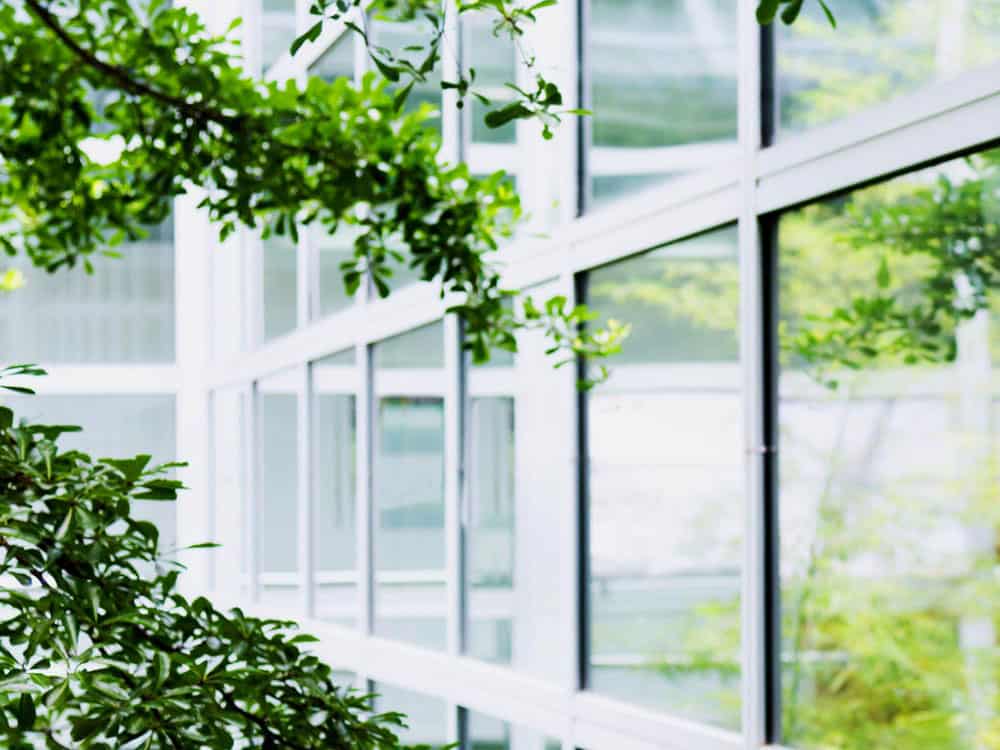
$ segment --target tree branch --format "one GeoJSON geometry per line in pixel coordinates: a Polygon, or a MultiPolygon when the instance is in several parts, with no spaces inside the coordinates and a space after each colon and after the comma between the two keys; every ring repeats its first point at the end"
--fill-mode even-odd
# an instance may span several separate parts
{"type": "Polygon", "coordinates": [[[88,66],[110,78],[123,90],[135,95],[146,96],[175,109],[194,119],[205,121],[214,121],[228,127],[237,127],[243,122],[242,117],[229,115],[215,108],[192,103],[181,97],[163,92],[144,82],[136,79],[125,68],[107,63],[79,44],[74,38],[59,22],[56,16],[38,0],[25,0],[26,7],[77,57],[88,66]]]}

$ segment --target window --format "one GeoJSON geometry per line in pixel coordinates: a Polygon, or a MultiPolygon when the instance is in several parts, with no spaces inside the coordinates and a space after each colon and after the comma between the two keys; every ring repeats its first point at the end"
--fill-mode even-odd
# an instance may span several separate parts
{"type": "Polygon", "coordinates": [[[467,733],[466,750],[557,750],[561,750],[562,743],[528,728],[517,726],[485,714],[473,711],[466,711],[467,733]]]}
{"type": "Polygon", "coordinates": [[[377,344],[374,351],[376,395],[374,485],[376,600],[376,634],[439,649],[445,646],[444,430],[443,365],[443,330],[439,322],[377,344]]]}
{"type": "Polygon", "coordinates": [[[1000,33],[1000,10],[994,0],[969,0],[957,3],[946,0],[886,0],[882,2],[852,0],[836,4],[837,29],[832,29],[817,3],[805,3],[802,20],[780,32],[778,61],[780,72],[780,126],[788,131],[798,131],[807,127],[827,123],[941,79],[950,78],[963,71],[995,61],[1000,33]]]}
{"type": "Polygon", "coordinates": [[[319,77],[330,83],[342,77],[352,82],[355,73],[354,34],[346,30],[343,35],[321,55],[318,59],[309,69],[309,75],[319,77]]]}
{"type": "Polygon", "coordinates": [[[635,328],[608,382],[595,388],[588,400],[590,596],[589,687],[599,693],[729,728],[739,727],[739,664],[742,482],[741,407],[737,330],[739,309],[735,230],[727,228],[668,246],[589,273],[587,280],[588,301],[606,316],[630,321],[635,328]]]}
{"type": "Polygon", "coordinates": [[[997,716],[991,696],[996,690],[997,424],[990,355],[996,327],[987,309],[955,323],[952,304],[971,304],[980,291],[992,295],[997,279],[989,260],[997,251],[996,174],[999,154],[995,151],[910,174],[785,214],[779,225],[780,310],[780,505],[783,704],[785,742],[808,750],[828,747],[959,748],[988,742],[997,716]],[[914,321],[903,335],[876,314],[887,303],[894,314],[909,311],[914,321]],[[926,361],[922,353],[952,351],[955,362],[926,361]]]}
{"type": "Polygon", "coordinates": [[[442,747],[448,744],[448,724],[449,712],[446,704],[442,700],[384,683],[380,683],[374,686],[374,691],[377,696],[375,707],[377,711],[397,711],[405,715],[407,726],[398,730],[397,734],[404,745],[409,746],[416,745],[442,747]]]}
{"type": "Polygon", "coordinates": [[[21,257],[10,264],[23,270],[26,278],[25,286],[10,294],[0,294],[0,350],[13,354],[18,361],[54,363],[167,363],[174,359],[174,275],[173,220],[169,219],[158,227],[150,229],[147,239],[120,247],[121,258],[93,257],[94,274],[86,274],[82,268],[62,269],[52,274],[28,265],[21,257]]]}
{"type": "Polygon", "coordinates": [[[727,0],[590,0],[590,34],[588,42],[591,120],[584,121],[592,132],[588,157],[590,209],[654,183],[727,161],[736,154],[737,98],[736,1],[727,0]]]}
{"type": "Polygon", "coordinates": [[[291,45],[296,37],[296,0],[260,0],[261,4],[262,47],[261,52],[262,69],[265,71],[281,58],[289,53],[291,45]]]}
{"type": "Polygon", "coordinates": [[[298,305],[297,278],[297,249],[293,240],[287,235],[275,235],[262,241],[261,248],[263,327],[263,338],[267,340],[290,332],[297,326],[298,305]]]}
{"type": "Polygon", "coordinates": [[[260,599],[270,604],[291,609],[299,608],[301,599],[299,558],[298,509],[298,397],[300,382],[296,371],[289,370],[264,378],[257,385],[258,494],[255,512],[258,585],[260,599]]]}
{"type": "MultiPolygon", "coordinates": [[[[573,502],[573,445],[564,438],[572,422],[573,385],[567,370],[555,370],[545,353],[547,342],[539,332],[523,332],[519,337],[519,351],[515,357],[498,352],[488,365],[469,368],[465,447],[468,476],[467,516],[465,520],[467,653],[475,658],[511,667],[518,672],[549,680],[559,680],[565,672],[564,654],[552,644],[562,642],[570,615],[565,593],[567,580],[565,538],[558,533],[568,502],[573,502]]],[[[556,293],[556,284],[547,284],[530,290],[540,300],[556,293]]]]}
{"type": "Polygon", "coordinates": [[[318,618],[354,627],[358,619],[357,574],[357,455],[356,388],[357,374],[354,349],[319,360],[312,367],[312,379],[314,391],[316,462],[314,471],[317,476],[314,544],[315,584],[315,610],[318,618]]]}

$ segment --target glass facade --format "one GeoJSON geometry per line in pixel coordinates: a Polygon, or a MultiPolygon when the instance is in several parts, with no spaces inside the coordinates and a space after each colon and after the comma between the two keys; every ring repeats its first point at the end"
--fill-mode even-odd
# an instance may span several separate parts
{"type": "Polygon", "coordinates": [[[997,43],[1000,38],[1000,8],[994,0],[965,0],[957,3],[946,0],[889,0],[882,2],[851,0],[837,4],[837,29],[832,28],[817,3],[806,3],[801,21],[780,32],[778,41],[779,93],[778,99],[780,128],[792,132],[831,122],[937,81],[951,79],[962,72],[997,61],[997,43]]]}
{"type": "MultiPolygon", "coordinates": [[[[479,102],[443,108],[439,77],[412,91],[408,106],[434,105],[443,159],[468,161],[472,175],[509,167],[530,219],[495,255],[506,283],[542,302],[556,294],[632,327],[607,379],[583,391],[577,381],[595,362],[555,368],[543,331],[519,330],[517,351],[472,365],[449,305],[401,263],[390,300],[345,293],[339,265],[353,253],[353,234],[310,225],[299,242],[247,232],[222,261],[192,264],[197,249],[217,249],[192,206],[178,199],[178,248],[168,227],[96,264],[95,273],[29,274],[27,289],[0,295],[0,345],[13,361],[38,360],[52,371],[51,388],[17,402],[28,417],[84,424],[80,446],[92,451],[190,460],[191,502],[151,507],[167,546],[213,539],[224,545],[190,584],[255,613],[299,619],[346,684],[379,693],[376,708],[408,715],[404,741],[482,750],[738,750],[780,747],[795,750],[995,750],[1000,747],[997,485],[1000,339],[1000,156],[1000,85],[994,79],[998,8],[993,0],[836,2],[836,32],[812,1],[794,28],[775,27],[773,57],[745,3],[728,0],[589,0],[538,8],[539,24],[518,51],[476,12],[461,13],[448,65],[477,69],[477,85],[499,105],[523,51],[592,117],[565,119],[549,142],[533,120],[489,131],[479,102]]],[[[306,3],[266,1],[249,8],[272,75],[356,80],[366,67],[355,35],[285,57],[306,3]]],[[[413,54],[414,27],[369,18],[372,39],[399,54],[413,54]]]]}
{"type": "Polygon", "coordinates": [[[591,209],[667,179],[719,164],[734,155],[737,133],[737,3],[733,0],[589,0],[589,38],[585,53],[589,63],[590,107],[595,115],[584,122],[591,135],[587,167],[591,178],[586,188],[591,209]]]}
{"type": "Polygon", "coordinates": [[[443,334],[441,324],[433,324],[375,345],[374,352],[376,407],[373,499],[375,580],[376,584],[375,633],[437,649],[445,648],[445,597],[444,398],[436,392],[443,369],[443,334]]]}
{"type": "MultiPolygon", "coordinates": [[[[911,362],[909,344],[891,330],[845,354],[865,358],[844,372],[845,353],[830,341],[806,338],[817,327],[833,336],[848,321],[835,310],[863,310],[870,301],[890,299],[902,307],[926,298],[941,274],[956,285],[958,272],[938,265],[953,253],[981,253],[984,259],[996,251],[1000,216],[996,210],[997,151],[909,174],[783,215],[779,228],[779,270],[783,366],[779,383],[782,641],[784,690],[783,725],[788,742],[804,748],[846,747],[989,747],[997,718],[990,696],[997,691],[996,495],[998,443],[992,363],[997,341],[989,308],[956,323],[941,315],[941,329],[923,333],[955,349],[954,363],[911,362]],[[803,360],[806,355],[841,379],[836,391],[817,386],[803,360]]],[[[968,300],[978,282],[992,295],[995,279],[971,279],[976,263],[967,269],[968,300]]]]}
{"type": "Polygon", "coordinates": [[[588,401],[589,579],[590,646],[589,686],[598,692],[730,728],[740,727],[739,671],[742,473],[738,338],[739,298],[736,228],[726,228],[591,272],[587,278],[588,303],[609,317],[630,321],[634,329],[609,380],[592,391],[588,401]]]}

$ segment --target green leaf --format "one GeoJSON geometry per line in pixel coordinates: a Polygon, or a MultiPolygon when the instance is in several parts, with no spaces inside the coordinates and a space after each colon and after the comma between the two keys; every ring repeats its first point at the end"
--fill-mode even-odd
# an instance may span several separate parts
{"type": "Polygon", "coordinates": [[[0,429],[8,429],[12,427],[14,420],[14,412],[9,408],[4,406],[0,406],[0,429]]]}
{"type": "Polygon", "coordinates": [[[401,111],[408,97],[416,82],[415,80],[412,80],[400,89],[395,95],[393,101],[393,109],[397,112],[401,111]]]}
{"type": "Polygon", "coordinates": [[[876,279],[877,284],[880,289],[886,289],[890,286],[891,279],[887,256],[883,256],[882,258],[877,272],[876,279]]]}
{"type": "Polygon", "coordinates": [[[837,29],[837,24],[836,19],[832,11],[828,6],[825,0],[818,0],[818,1],[832,28],[837,29]]]}
{"type": "Polygon", "coordinates": [[[495,110],[490,111],[486,114],[484,119],[485,123],[489,128],[494,129],[502,127],[508,123],[518,119],[526,118],[532,116],[532,112],[520,102],[514,102],[495,110]]]}
{"type": "Polygon", "coordinates": [[[34,726],[36,719],[36,711],[32,695],[28,693],[22,693],[18,702],[17,717],[17,725],[19,730],[23,732],[30,731],[34,726]]]}
{"type": "Polygon", "coordinates": [[[759,23],[764,25],[771,24],[774,20],[777,14],[781,0],[760,0],[756,12],[756,16],[759,23]]]}
{"type": "Polygon", "coordinates": [[[802,9],[805,0],[786,0],[787,4],[781,15],[783,21],[786,25],[790,25],[794,23],[798,17],[802,9]]]}
{"type": "Polygon", "coordinates": [[[324,21],[320,20],[310,27],[306,32],[295,39],[292,44],[290,49],[290,53],[293,57],[298,51],[307,41],[314,42],[318,39],[322,32],[324,25],[324,21]]]}

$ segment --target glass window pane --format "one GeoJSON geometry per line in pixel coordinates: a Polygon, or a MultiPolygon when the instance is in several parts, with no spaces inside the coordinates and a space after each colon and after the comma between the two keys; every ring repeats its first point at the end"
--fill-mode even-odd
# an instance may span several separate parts
{"type": "Polygon", "coordinates": [[[265,340],[290,332],[297,326],[297,255],[295,243],[286,235],[273,235],[262,242],[262,257],[261,261],[262,273],[263,331],[265,340]]]}
{"type": "Polygon", "coordinates": [[[318,527],[315,536],[316,582],[315,603],[317,617],[350,626],[356,624],[358,615],[356,537],[356,485],[357,451],[356,398],[353,391],[356,374],[353,349],[316,362],[313,366],[314,402],[316,410],[317,494],[316,518],[318,527]]]}
{"type": "Polygon", "coordinates": [[[272,604],[294,608],[299,604],[298,538],[297,401],[297,372],[287,371],[261,380],[258,385],[258,489],[256,522],[259,581],[261,599],[272,604]]]}
{"type": "Polygon", "coordinates": [[[60,363],[150,363],[171,362],[174,357],[174,275],[173,220],[169,219],[160,226],[150,229],[146,239],[120,247],[121,258],[93,257],[94,274],[86,274],[82,268],[62,269],[53,274],[29,265],[23,258],[0,260],[0,269],[21,268],[26,278],[25,286],[11,293],[0,294],[0,347],[9,361],[60,363]]]}
{"type": "MultiPolygon", "coordinates": [[[[567,655],[563,647],[569,615],[564,594],[569,577],[564,565],[567,554],[559,530],[566,504],[575,502],[575,454],[566,427],[571,421],[574,396],[566,370],[556,370],[546,350],[550,344],[541,332],[522,332],[518,338],[518,354],[511,366],[471,367],[468,373],[469,399],[465,443],[469,491],[466,536],[467,653],[475,658],[509,666],[520,672],[552,681],[563,679],[567,655]]],[[[557,293],[558,283],[530,290],[539,300],[557,293]]]]}
{"type": "Polygon", "coordinates": [[[310,228],[311,244],[315,247],[319,268],[319,315],[324,316],[346,308],[353,304],[355,298],[348,294],[344,283],[341,263],[353,259],[354,243],[359,230],[347,225],[341,225],[335,233],[331,235],[326,227],[315,222],[310,228]]]}
{"type": "MultiPolygon", "coordinates": [[[[371,27],[377,45],[388,49],[395,59],[407,61],[419,68],[427,54],[427,44],[434,32],[433,26],[426,21],[396,22],[381,21],[376,19],[371,27]],[[420,50],[408,50],[407,47],[420,47],[420,50]]],[[[436,113],[426,121],[427,126],[439,132],[441,127],[442,91],[441,90],[440,62],[435,71],[427,77],[426,81],[416,83],[407,98],[404,108],[405,112],[415,112],[425,103],[436,113]]],[[[400,84],[403,85],[411,80],[404,76],[400,84]]]]}
{"type": "Polygon", "coordinates": [[[842,0],[833,7],[838,27],[832,30],[818,3],[806,3],[801,18],[791,27],[780,27],[778,65],[780,75],[780,126],[788,132],[830,122],[933,82],[997,60],[1000,38],[1000,7],[995,0],[879,0],[842,0]]]}
{"type": "Polygon", "coordinates": [[[688,173],[735,158],[737,129],[737,3],[733,0],[590,0],[590,34],[588,50],[591,82],[592,139],[588,163],[592,207],[676,174],[688,173]]]}
{"type": "Polygon", "coordinates": [[[590,595],[591,626],[589,687],[599,693],[734,730],[740,723],[740,597],[743,490],[740,371],[737,345],[739,298],[736,229],[726,228],[591,272],[588,279],[588,301],[601,315],[631,322],[634,332],[614,366],[612,378],[588,395],[590,595]]]}
{"type": "Polygon", "coordinates": [[[442,747],[448,744],[448,726],[449,714],[447,705],[440,699],[384,683],[379,683],[373,688],[376,694],[375,707],[378,712],[394,711],[404,714],[407,727],[395,731],[404,746],[425,745],[433,747],[442,747]]]}
{"type": "Polygon", "coordinates": [[[318,60],[310,66],[309,71],[310,75],[319,77],[326,81],[331,82],[339,78],[345,78],[353,82],[354,74],[354,43],[355,37],[354,32],[346,32],[320,56],[318,60]]]}
{"type": "Polygon", "coordinates": [[[280,58],[289,53],[291,45],[296,37],[296,0],[261,0],[262,21],[262,69],[266,71],[270,67],[280,58]]]}
{"type": "Polygon", "coordinates": [[[245,472],[247,467],[246,414],[249,389],[237,386],[219,389],[212,393],[212,415],[213,480],[212,509],[214,520],[213,541],[222,546],[213,551],[215,588],[223,593],[249,596],[249,547],[246,532],[249,492],[245,482],[245,472]]]}
{"type": "MultiPolygon", "coordinates": [[[[58,440],[62,449],[75,449],[89,453],[93,458],[113,457],[128,458],[144,452],[152,455],[151,465],[176,460],[175,400],[172,395],[73,395],[4,396],[14,410],[16,419],[39,423],[75,425],[83,428],[82,432],[65,434],[58,440]]],[[[176,502],[135,501],[132,511],[135,517],[154,522],[160,530],[160,551],[167,554],[176,549],[176,502]]],[[[33,387],[44,390],[43,379],[33,387]]]]}
{"type": "Polygon", "coordinates": [[[998,153],[994,151],[923,170],[782,215],[779,228],[780,380],[779,427],[783,706],[784,744],[812,750],[884,747],[897,749],[990,747],[998,721],[997,551],[998,417],[990,351],[996,351],[996,322],[983,307],[996,290],[1000,221],[996,196],[998,153]],[[884,329],[877,313],[886,307],[907,322],[884,329]],[[970,304],[980,312],[954,317],[955,310],[970,304]],[[930,309],[937,325],[923,324],[930,309]],[[931,360],[913,353],[935,353],[931,360]]]}
{"type": "Polygon", "coordinates": [[[491,103],[488,107],[475,97],[469,97],[466,102],[471,117],[471,140],[476,143],[514,143],[516,139],[516,123],[509,123],[499,128],[488,128],[484,121],[485,113],[515,99],[514,92],[504,84],[517,82],[517,60],[515,46],[508,36],[494,34],[492,20],[488,15],[481,13],[466,13],[462,19],[465,30],[468,54],[467,66],[475,70],[474,90],[488,98],[491,103]]]}
{"type": "Polygon", "coordinates": [[[468,600],[470,622],[470,653],[482,659],[508,664],[512,661],[512,624],[509,610],[513,595],[515,540],[514,512],[515,492],[514,399],[510,397],[474,398],[470,400],[469,428],[470,516],[466,532],[468,600]]]}
{"type": "Polygon", "coordinates": [[[382,341],[375,348],[374,361],[375,367],[382,369],[439,368],[444,367],[444,343],[443,324],[438,321],[382,341]]]}
{"type": "Polygon", "coordinates": [[[375,626],[377,634],[437,649],[445,648],[445,629],[444,446],[444,399],[434,394],[443,384],[443,336],[440,322],[376,344],[374,350],[376,399],[374,485],[376,608],[375,626]]]}
{"type": "Polygon", "coordinates": [[[514,725],[489,715],[470,710],[466,712],[467,720],[468,750],[561,750],[561,742],[529,728],[514,725]]]}

